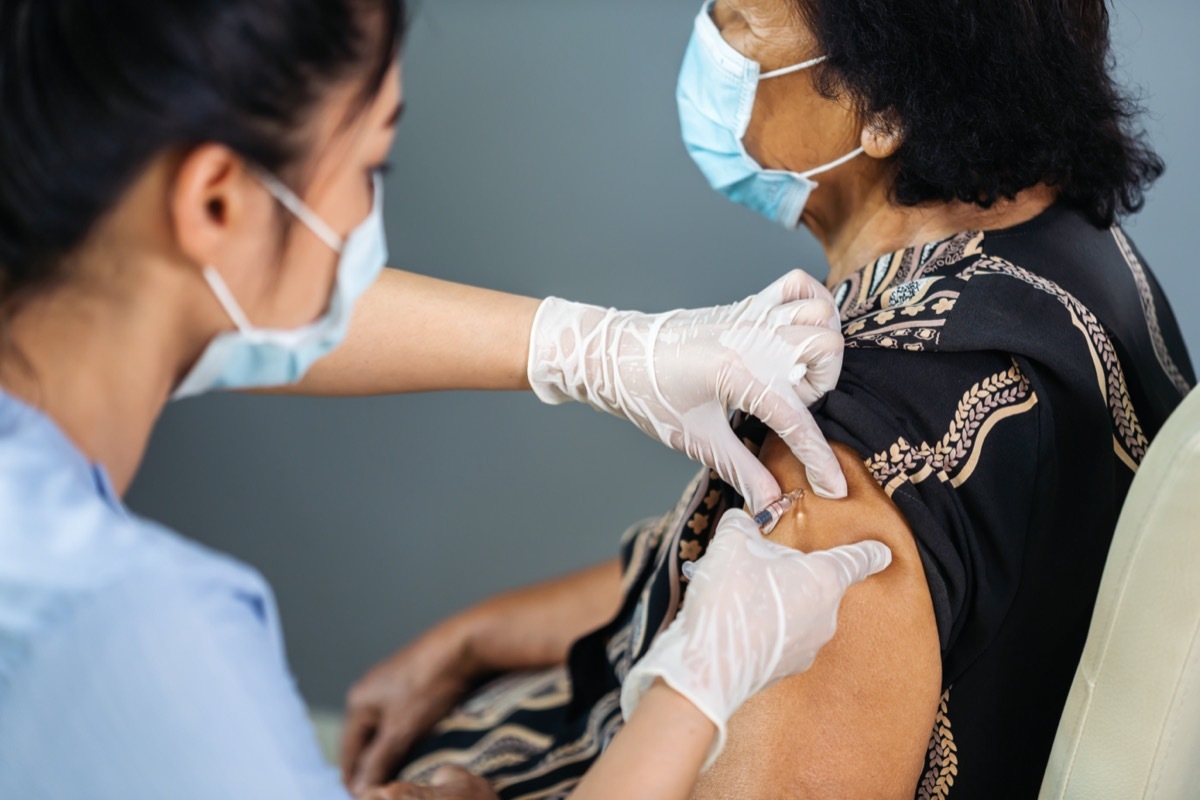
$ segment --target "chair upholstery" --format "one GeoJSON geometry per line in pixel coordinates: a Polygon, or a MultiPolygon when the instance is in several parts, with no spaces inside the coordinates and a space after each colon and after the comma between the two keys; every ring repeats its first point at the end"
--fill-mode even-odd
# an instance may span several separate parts
{"type": "Polygon", "coordinates": [[[341,713],[332,710],[318,709],[310,709],[309,715],[314,727],[321,750],[326,759],[331,765],[338,766],[340,758],[340,742],[344,722],[341,713]]]}
{"type": "Polygon", "coordinates": [[[1112,800],[1200,798],[1200,391],[1193,391],[1157,436],[1139,470],[1125,504],[1110,551],[1086,645],[1059,726],[1039,800],[1112,800]]]}

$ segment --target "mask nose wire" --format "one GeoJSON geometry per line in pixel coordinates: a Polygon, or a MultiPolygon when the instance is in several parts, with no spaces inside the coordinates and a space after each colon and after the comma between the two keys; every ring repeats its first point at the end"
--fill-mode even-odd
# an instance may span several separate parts
{"type": "Polygon", "coordinates": [[[272,175],[263,171],[256,171],[257,177],[274,197],[329,247],[336,253],[340,254],[346,245],[343,238],[338,234],[288,187],[272,175]]]}

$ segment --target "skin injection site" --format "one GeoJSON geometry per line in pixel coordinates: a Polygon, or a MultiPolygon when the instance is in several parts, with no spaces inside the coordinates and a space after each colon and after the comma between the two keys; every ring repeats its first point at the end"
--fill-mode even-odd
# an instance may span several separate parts
{"type": "Polygon", "coordinates": [[[1200,350],[1194,192],[1200,177],[1200,6],[1190,0],[633,0],[0,0],[0,800],[1200,800],[1200,404],[1193,355],[1200,350]]]}

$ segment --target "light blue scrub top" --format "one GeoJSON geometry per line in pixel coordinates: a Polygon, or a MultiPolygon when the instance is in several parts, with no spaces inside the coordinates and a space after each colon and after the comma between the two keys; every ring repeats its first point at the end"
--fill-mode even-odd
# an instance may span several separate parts
{"type": "Polygon", "coordinates": [[[256,571],[131,514],[115,495],[103,469],[91,463],[46,416],[0,392],[0,798],[16,800],[99,798],[119,800],[268,800],[347,800],[335,771],[325,764],[286,663],[276,608],[270,588],[256,571]]]}

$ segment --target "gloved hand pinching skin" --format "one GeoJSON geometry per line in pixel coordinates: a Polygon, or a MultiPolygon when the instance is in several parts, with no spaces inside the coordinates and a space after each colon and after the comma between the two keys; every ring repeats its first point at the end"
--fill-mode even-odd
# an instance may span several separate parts
{"type": "Polygon", "coordinates": [[[846,483],[839,464],[807,407],[835,386],[842,366],[844,343],[833,298],[821,283],[798,269],[778,280],[764,291],[733,305],[653,314],[619,311],[549,298],[541,306],[533,323],[528,370],[529,382],[539,398],[552,405],[574,399],[632,422],[648,435],[710,467],[740,492],[756,513],[781,495],[779,484],[730,429],[728,413],[737,410],[754,415],[778,433],[805,466],[813,490],[826,497],[845,497],[846,483]]]}
{"type": "Polygon", "coordinates": [[[689,700],[717,726],[718,734],[704,768],[710,767],[724,746],[728,719],[750,697],[782,679],[807,670],[822,647],[834,637],[840,601],[851,586],[885,569],[891,562],[891,549],[878,541],[867,541],[812,553],[796,551],[764,538],[750,517],[738,509],[724,514],[706,554],[694,563],[686,598],[676,618],[631,670],[622,686],[621,707],[627,721],[643,695],[658,677],[689,700]]]}

